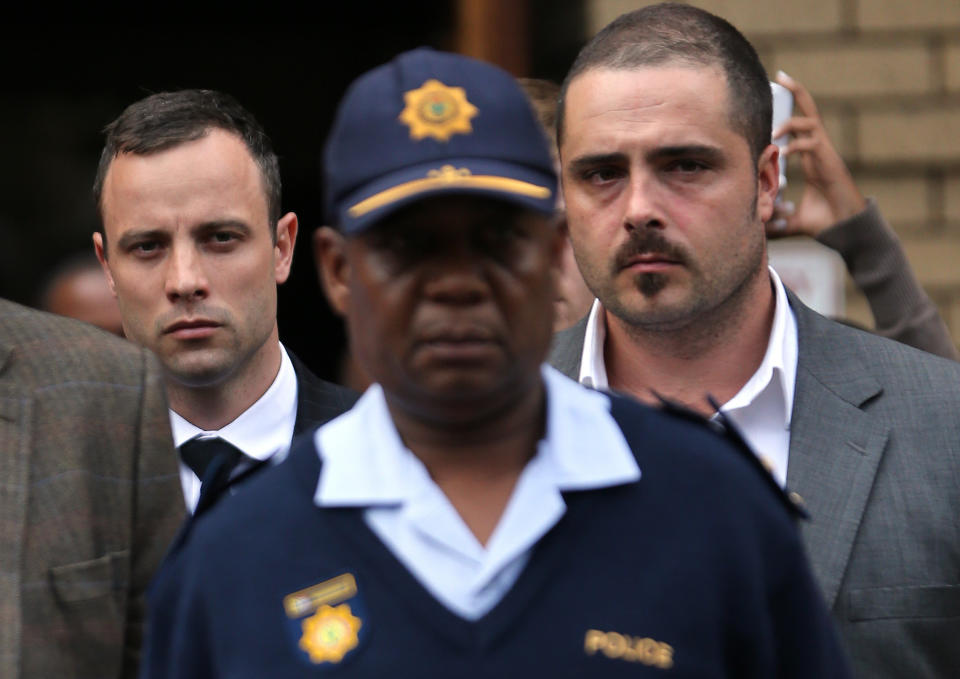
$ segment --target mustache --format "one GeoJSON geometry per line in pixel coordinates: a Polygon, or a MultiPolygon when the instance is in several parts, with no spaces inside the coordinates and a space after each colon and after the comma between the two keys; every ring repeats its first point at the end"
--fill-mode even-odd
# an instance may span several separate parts
{"type": "Polygon", "coordinates": [[[615,273],[629,266],[632,259],[641,255],[657,255],[684,265],[689,259],[686,249],[666,239],[659,231],[651,229],[636,229],[630,232],[630,239],[621,245],[617,250],[613,259],[613,272],[615,273]]]}

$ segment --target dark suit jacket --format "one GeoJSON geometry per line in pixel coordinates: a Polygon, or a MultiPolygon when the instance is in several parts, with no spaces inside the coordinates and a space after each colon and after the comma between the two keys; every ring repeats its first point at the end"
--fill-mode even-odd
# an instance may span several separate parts
{"type": "MultiPolygon", "coordinates": [[[[955,677],[960,667],[960,368],[958,364],[823,318],[787,293],[797,320],[799,350],[787,478],[790,488],[801,495],[813,520],[801,528],[813,569],[860,677],[955,677]]],[[[556,335],[550,362],[570,376],[577,377],[586,321],[556,335]]]]}
{"type": "Polygon", "coordinates": [[[4,679],[98,679],[119,677],[134,672],[144,619],[144,590],[184,515],[177,464],[158,365],[146,351],[85,324],[31,310],[0,299],[0,676],[4,679]]]}
{"type": "Polygon", "coordinates": [[[360,395],[349,389],[323,380],[315,376],[288,348],[287,350],[297,376],[298,388],[298,406],[294,430],[295,436],[316,425],[324,423],[350,409],[360,395]]]}
{"type": "MultiPolygon", "coordinates": [[[[317,377],[291,352],[287,350],[297,376],[298,390],[298,404],[294,430],[294,437],[341,414],[350,408],[359,397],[356,392],[325,381],[317,377]]],[[[163,609],[158,603],[167,601],[177,590],[182,567],[181,556],[195,525],[203,520],[205,513],[219,500],[215,495],[209,503],[205,497],[201,497],[197,513],[186,520],[150,586],[149,599],[152,604],[151,623],[162,627],[166,626],[170,608],[163,609]]],[[[158,658],[152,645],[159,649],[168,648],[167,639],[162,635],[150,636],[150,644],[144,649],[145,659],[144,666],[161,665],[173,659],[167,658],[158,658]]],[[[268,460],[239,475],[235,480],[237,486],[242,486],[254,475],[271,466],[268,460]]]]}
{"type": "MultiPolygon", "coordinates": [[[[293,435],[295,437],[313,426],[327,422],[350,408],[360,395],[351,390],[325,381],[317,377],[293,354],[287,350],[297,379],[297,410],[295,418],[293,435]]],[[[202,514],[218,501],[222,494],[242,485],[250,477],[274,461],[268,459],[257,462],[241,473],[227,479],[223,478],[205,485],[192,516],[202,514]]],[[[174,547],[178,544],[188,530],[193,518],[185,522],[181,535],[174,540],[174,547]]]]}

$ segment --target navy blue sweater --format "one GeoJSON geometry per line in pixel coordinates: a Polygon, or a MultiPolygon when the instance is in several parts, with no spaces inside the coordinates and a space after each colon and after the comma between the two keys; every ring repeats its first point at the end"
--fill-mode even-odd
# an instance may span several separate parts
{"type": "Polygon", "coordinates": [[[706,428],[623,399],[614,398],[612,412],[639,461],[641,480],[612,488],[564,493],[568,511],[538,544],[518,581],[497,606],[475,623],[458,617],[433,598],[366,526],[362,509],[318,508],[312,500],[321,466],[311,435],[297,440],[286,462],[255,477],[239,494],[225,499],[199,520],[171,558],[176,562],[162,588],[151,595],[152,614],[142,676],[151,679],[312,677],[644,677],[829,678],[850,676],[833,627],[807,566],[794,522],[777,489],[755,467],[749,454],[706,428]]]}

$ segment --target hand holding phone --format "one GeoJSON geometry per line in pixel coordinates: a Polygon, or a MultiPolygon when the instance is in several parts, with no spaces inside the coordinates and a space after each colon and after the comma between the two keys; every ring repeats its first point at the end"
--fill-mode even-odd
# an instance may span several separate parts
{"type": "Polygon", "coordinates": [[[774,103],[773,130],[783,135],[773,140],[781,150],[780,176],[779,183],[780,193],[775,204],[773,217],[767,224],[767,234],[772,237],[803,234],[814,237],[826,228],[863,210],[866,204],[841,157],[829,139],[813,98],[802,84],[781,71],[777,76],[778,83],[771,83],[774,103]],[[785,184],[786,154],[794,158],[802,173],[803,189],[797,204],[780,198],[785,184]]]}
{"type": "MultiPolygon", "coordinates": [[[[772,129],[776,130],[792,117],[794,100],[792,92],[785,87],[775,82],[770,82],[773,98],[773,112],[772,129]]],[[[786,173],[786,156],[785,151],[789,142],[789,136],[785,134],[772,140],[780,149],[779,170],[779,191],[777,200],[780,201],[783,191],[787,184],[786,173]]]]}

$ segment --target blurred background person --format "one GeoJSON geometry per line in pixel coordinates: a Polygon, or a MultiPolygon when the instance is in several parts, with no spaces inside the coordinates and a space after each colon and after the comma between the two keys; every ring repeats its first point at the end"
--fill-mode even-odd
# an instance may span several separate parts
{"type": "Polygon", "coordinates": [[[838,252],[843,259],[855,285],[864,293],[874,317],[875,333],[956,361],[958,355],[956,346],[935,305],[920,284],[907,259],[899,240],[882,216],[878,204],[884,198],[865,199],[828,135],[812,96],[802,84],[781,71],[776,80],[793,93],[795,115],[772,134],[774,139],[787,134],[792,136],[781,164],[792,158],[802,169],[804,185],[798,204],[788,201],[779,202],[766,230],[768,237],[808,236],[838,252]]]}
{"type": "Polygon", "coordinates": [[[42,286],[37,301],[38,308],[52,313],[86,322],[119,336],[124,336],[119,306],[107,283],[95,254],[88,250],[73,255],[64,260],[51,271],[42,286]]]}

